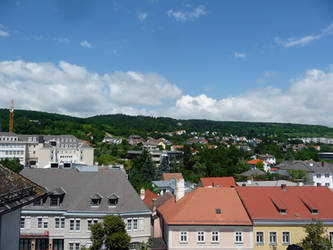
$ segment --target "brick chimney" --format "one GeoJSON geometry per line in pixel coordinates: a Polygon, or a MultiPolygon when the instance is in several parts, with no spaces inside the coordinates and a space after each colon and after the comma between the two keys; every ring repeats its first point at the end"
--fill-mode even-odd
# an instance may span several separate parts
{"type": "Polygon", "coordinates": [[[321,161],[321,166],[324,167],[324,161],[321,161]]]}
{"type": "Polygon", "coordinates": [[[183,198],[183,197],[185,194],[185,186],[184,179],[177,179],[176,182],[176,202],[182,198],[183,198]]]}
{"type": "Polygon", "coordinates": [[[140,190],[140,196],[141,200],[144,200],[145,198],[145,189],[142,187],[140,190]]]}
{"type": "Polygon", "coordinates": [[[152,201],[152,216],[156,215],[157,206],[156,205],[156,198],[153,198],[152,201]]]}
{"type": "Polygon", "coordinates": [[[281,184],[281,189],[284,191],[288,190],[287,189],[286,184],[281,184]]]}

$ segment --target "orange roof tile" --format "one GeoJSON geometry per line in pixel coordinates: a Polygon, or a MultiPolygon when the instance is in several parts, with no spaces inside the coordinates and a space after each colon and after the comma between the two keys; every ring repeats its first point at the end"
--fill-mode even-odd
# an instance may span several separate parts
{"type": "Polygon", "coordinates": [[[146,190],[145,191],[145,197],[143,201],[148,207],[152,202],[153,199],[157,199],[158,197],[159,196],[148,189],[146,190]]]}
{"type": "Polygon", "coordinates": [[[255,165],[259,162],[264,162],[262,160],[258,159],[254,159],[247,162],[249,163],[247,164],[251,165],[255,165]]]}
{"type": "Polygon", "coordinates": [[[243,187],[236,187],[249,214],[253,220],[310,220],[313,218],[319,218],[322,220],[333,220],[333,192],[328,189],[328,187],[319,187],[309,186],[295,187],[287,186],[285,191],[280,187],[243,187]],[[273,201],[278,205],[285,207],[286,211],[286,214],[281,214],[273,202],[273,201]],[[319,211],[317,215],[312,213],[305,204],[306,203],[310,207],[319,211]]]}
{"type": "Polygon", "coordinates": [[[183,179],[182,173],[163,173],[162,176],[162,180],[166,180],[164,181],[171,180],[172,178],[179,179],[183,179]]]}
{"type": "Polygon", "coordinates": [[[221,187],[235,187],[237,186],[235,181],[233,177],[203,177],[199,179],[204,187],[210,186],[221,187]]]}
{"type": "Polygon", "coordinates": [[[166,222],[170,225],[248,225],[252,225],[251,221],[237,194],[236,190],[232,188],[198,188],[193,191],[186,194],[183,198],[176,202],[174,199],[170,199],[161,206],[158,210],[166,222]],[[217,214],[216,209],[220,209],[221,213],[217,214]]]}

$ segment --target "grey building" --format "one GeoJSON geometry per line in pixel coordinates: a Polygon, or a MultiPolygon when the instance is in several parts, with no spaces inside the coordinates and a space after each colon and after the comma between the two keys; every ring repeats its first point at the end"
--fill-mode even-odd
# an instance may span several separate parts
{"type": "Polygon", "coordinates": [[[84,246],[88,248],[91,244],[90,237],[90,228],[92,224],[102,221],[103,217],[110,214],[121,216],[126,224],[127,231],[131,238],[132,245],[138,242],[146,242],[151,235],[151,212],[142,201],[127,179],[127,177],[121,169],[90,167],[80,167],[73,169],[60,168],[38,169],[39,168],[23,169],[22,174],[39,184],[46,187],[49,191],[49,197],[39,200],[30,205],[25,207],[22,211],[22,219],[25,223],[21,230],[21,239],[31,239],[33,244],[40,242],[45,245],[48,244],[51,249],[63,250],[72,249],[79,249],[84,246]]]}

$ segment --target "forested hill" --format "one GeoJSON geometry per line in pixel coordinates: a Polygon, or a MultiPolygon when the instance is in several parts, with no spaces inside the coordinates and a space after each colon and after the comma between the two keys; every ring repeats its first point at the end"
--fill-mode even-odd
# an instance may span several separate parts
{"type": "MultiPolygon", "coordinates": [[[[84,139],[88,133],[92,133],[96,138],[102,138],[106,131],[117,136],[127,136],[131,134],[136,134],[145,136],[149,133],[160,132],[169,132],[184,129],[188,132],[195,131],[199,132],[210,131],[215,131],[223,134],[227,133],[241,136],[254,137],[260,137],[266,135],[275,135],[285,137],[309,136],[314,137],[333,137],[333,129],[325,126],[282,123],[244,122],[215,121],[205,120],[180,120],[169,118],[157,118],[142,116],[131,116],[118,114],[112,115],[102,115],[86,118],[80,118],[57,114],[43,112],[22,110],[15,110],[14,121],[14,132],[25,134],[72,134],[82,139],[84,139]]],[[[8,131],[9,117],[9,113],[8,109],[0,109],[0,115],[2,127],[2,131],[8,131]]]]}

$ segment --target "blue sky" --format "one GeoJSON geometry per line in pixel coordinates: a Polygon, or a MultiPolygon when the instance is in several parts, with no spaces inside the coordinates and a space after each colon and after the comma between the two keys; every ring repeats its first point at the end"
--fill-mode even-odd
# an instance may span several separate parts
{"type": "Polygon", "coordinates": [[[170,116],[178,118],[201,118],[219,120],[272,121],[333,125],[333,118],[329,117],[333,94],[332,60],[333,56],[333,0],[256,1],[227,1],[119,0],[97,1],[87,0],[23,1],[1,0],[0,8],[0,105],[6,108],[13,97],[18,108],[34,109],[83,116],[105,113],[119,113],[170,116]]]}

